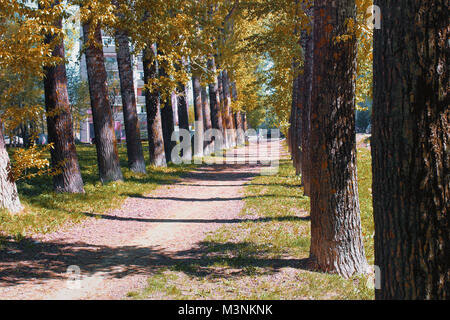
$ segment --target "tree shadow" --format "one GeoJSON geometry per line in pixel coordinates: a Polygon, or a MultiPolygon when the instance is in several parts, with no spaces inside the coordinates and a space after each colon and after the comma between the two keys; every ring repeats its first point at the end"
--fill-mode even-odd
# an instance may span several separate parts
{"type": "Polygon", "coordinates": [[[82,276],[88,276],[100,272],[106,273],[107,278],[122,278],[128,275],[146,275],[150,276],[159,270],[166,269],[182,272],[193,277],[202,278],[206,276],[216,278],[229,278],[242,276],[258,267],[263,274],[271,274],[279,272],[283,268],[288,267],[308,270],[308,259],[302,259],[283,256],[283,253],[272,253],[269,245],[261,245],[245,242],[225,242],[221,243],[204,241],[199,243],[193,248],[188,250],[168,253],[156,247],[141,247],[135,246],[113,247],[88,244],[83,242],[69,243],[54,242],[36,243],[27,238],[19,242],[9,238],[4,241],[3,248],[0,252],[0,287],[10,287],[28,283],[41,284],[48,280],[57,279],[63,280],[67,278],[67,267],[74,265],[80,266],[82,276]]]}
{"type": "Polygon", "coordinates": [[[230,224],[251,222],[255,223],[274,222],[284,222],[307,221],[311,220],[309,216],[304,217],[294,216],[270,217],[253,218],[219,219],[163,219],[141,218],[113,216],[108,215],[104,214],[99,214],[84,212],[83,215],[90,217],[99,218],[108,220],[125,221],[135,221],[149,223],[207,223],[230,224]]]}
{"type": "Polygon", "coordinates": [[[257,199],[268,198],[289,198],[304,199],[304,196],[291,196],[272,194],[266,194],[251,196],[236,197],[222,198],[217,197],[205,198],[191,198],[171,197],[167,197],[145,196],[137,194],[126,194],[130,197],[152,200],[163,200],[187,202],[203,202],[226,201],[238,201],[255,198],[257,199]]]}

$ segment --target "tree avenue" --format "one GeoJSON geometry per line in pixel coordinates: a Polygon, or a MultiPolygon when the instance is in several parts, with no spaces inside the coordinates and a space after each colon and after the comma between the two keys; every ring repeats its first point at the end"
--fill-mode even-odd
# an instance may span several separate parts
{"type": "MultiPolygon", "coordinates": [[[[182,0],[31,0],[0,1],[0,219],[8,228],[23,216],[24,225],[47,219],[32,212],[33,205],[44,202],[44,184],[49,186],[51,197],[69,203],[81,197],[89,200],[94,190],[113,190],[144,177],[153,183],[154,176],[191,168],[178,166],[178,156],[186,163],[213,158],[224,150],[251,145],[261,151],[266,146],[261,129],[279,129],[289,157],[290,178],[281,170],[275,177],[280,180],[263,186],[287,188],[283,179],[293,178],[296,185],[288,185],[303,194],[295,204],[308,203],[310,227],[295,239],[308,238],[304,267],[310,275],[319,272],[338,274],[343,282],[368,277],[374,264],[378,286],[372,293],[376,299],[450,299],[450,230],[448,213],[450,192],[448,69],[448,2],[443,0],[408,1],[366,0],[272,0],[268,1],[182,0]],[[357,171],[365,156],[371,165],[360,178],[357,171]],[[360,186],[372,182],[370,192],[360,186]],[[92,150],[92,156],[87,158],[85,150],[92,150]],[[187,143],[192,148],[177,148],[187,143]]],[[[274,194],[274,201],[283,201],[280,195],[274,194]]],[[[45,209],[54,210],[54,202],[45,209]]]]}

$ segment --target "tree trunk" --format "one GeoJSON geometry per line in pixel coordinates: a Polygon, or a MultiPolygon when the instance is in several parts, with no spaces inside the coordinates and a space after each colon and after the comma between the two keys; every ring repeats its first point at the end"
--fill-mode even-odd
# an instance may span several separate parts
{"type": "Polygon", "coordinates": [[[161,109],[161,116],[163,136],[166,161],[168,163],[172,161],[171,154],[173,149],[175,145],[175,141],[172,141],[172,135],[174,131],[174,127],[173,110],[172,105],[170,100],[166,100],[164,105],[161,109]]]}
{"type": "Polygon", "coordinates": [[[311,240],[310,257],[317,269],[329,272],[335,272],[346,278],[358,273],[367,272],[367,267],[362,238],[357,184],[355,122],[354,116],[355,98],[356,46],[355,38],[340,42],[335,41],[337,36],[347,33],[346,23],[347,19],[356,17],[355,0],[346,0],[330,2],[326,0],[316,0],[314,10],[314,48],[315,58],[313,80],[312,103],[314,107],[311,114],[311,143],[314,147],[311,157],[312,166],[311,175],[311,240]]]}
{"type": "MultiPolygon", "coordinates": [[[[53,143],[53,148],[50,149],[52,167],[60,172],[53,176],[53,184],[56,192],[80,193],[84,193],[83,182],[78,161],[74,139],[72,119],[70,109],[67,87],[67,80],[65,63],[63,61],[57,65],[43,68],[45,73],[44,82],[45,101],[47,116],[47,127],[49,143],[53,143]]],[[[64,60],[65,55],[63,38],[60,38],[55,46],[52,53],[53,57],[58,57],[64,60]]],[[[52,43],[56,38],[52,35],[48,35],[44,41],[48,44],[52,43]]],[[[55,26],[62,29],[62,22],[60,19],[55,26]]]]}
{"type": "Polygon", "coordinates": [[[227,123],[225,109],[225,100],[223,84],[223,72],[221,71],[218,76],[218,87],[220,102],[220,111],[223,130],[223,146],[225,149],[229,147],[227,142],[228,138],[227,129],[227,123]]]}
{"type": "Polygon", "coordinates": [[[195,119],[195,124],[194,147],[194,156],[203,156],[203,144],[204,138],[203,118],[202,101],[201,92],[202,88],[200,83],[200,79],[197,75],[192,77],[193,91],[193,96],[195,119]]]}
{"type": "Polygon", "coordinates": [[[246,113],[244,113],[242,114],[243,128],[245,132],[248,130],[247,120],[247,116],[246,113]]]}
{"type": "Polygon", "coordinates": [[[186,94],[186,89],[184,85],[183,84],[179,84],[179,90],[180,92],[177,97],[178,110],[179,126],[180,129],[184,129],[189,131],[189,121],[188,108],[186,94]]]}
{"type": "Polygon", "coordinates": [[[86,47],[85,53],[90,95],[93,120],[99,172],[101,182],[104,183],[111,181],[123,180],[118,154],[111,107],[108,96],[107,83],[107,77],[104,60],[101,30],[100,25],[95,26],[93,43],[89,43],[89,34],[91,27],[91,23],[87,22],[83,24],[84,43],[86,47]]]}
{"type": "Polygon", "coordinates": [[[22,210],[23,208],[20,202],[15,181],[10,171],[10,161],[8,153],[6,147],[2,130],[3,124],[0,118],[0,208],[4,208],[11,213],[16,213],[22,210]]]}
{"type": "MultiPolygon", "coordinates": [[[[241,111],[236,111],[233,116],[233,120],[235,132],[235,138],[236,144],[237,146],[241,146],[245,144],[244,132],[241,121],[242,119],[240,112],[241,111]]],[[[231,83],[232,101],[237,101],[238,97],[237,86],[236,88],[236,83],[235,81],[231,83]]]]}
{"type": "MultiPolygon", "coordinates": [[[[304,79],[303,90],[300,92],[302,104],[301,117],[301,147],[302,153],[301,157],[302,169],[302,183],[304,187],[304,193],[306,196],[310,196],[311,166],[310,156],[311,152],[310,139],[310,125],[311,101],[312,87],[313,65],[313,31],[310,33],[305,32],[300,36],[304,37],[304,79]]],[[[308,17],[310,17],[311,21],[310,25],[314,26],[312,21],[313,17],[312,7],[307,12],[308,17]]]]}
{"type": "MultiPolygon", "coordinates": [[[[162,127],[161,115],[160,100],[158,92],[146,90],[145,92],[145,96],[147,119],[147,125],[149,149],[150,160],[150,164],[157,167],[165,167],[166,163],[162,127]]],[[[145,84],[148,84],[150,79],[157,77],[157,62],[155,61],[151,62],[150,56],[154,54],[156,55],[156,45],[151,49],[144,49],[143,54],[143,58],[144,80],[145,84]],[[153,53],[148,51],[154,49],[153,53]]]]}
{"type": "MultiPolygon", "coordinates": [[[[178,90],[180,91],[177,97],[178,112],[179,124],[179,130],[187,130],[189,133],[189,120],[187,100],[187,88],[181,82],[178,86],[178,90]]],[[[185,155],[182,148],[181,150],[181,155],[182,159],[186,161],[191,161],[192,149],[189,149],[189,150],[185,155]]],[[[181,139],[182,135],[180,135],[181,139]]]]}
{"type": "Polygon", "coordinates": [[[375,30],[374,45],[374,99],[372,129],[373,198],[375,229],[375,264],[379,266],[381,273],[381,289],[376,290],[376,299],[450,299],[450,235],[449,212],[450,186],[450,115],[448,93],[448,36],[448,1],[441,0],[429,1],[392,1],[378,0],[374,2],[383,10],[382,30],[375,30]]]}
{"type": "Polygon", "coordinates": [[[226,138],[226,144],[227,148],[233,147],[236,144],[233,141],[234,136],[231,131],[233,127],[232,123],[231,108],[231,96],[229,79],[227,70],[222,71],[223,94],[223,109],[225,121],[225,127],[227,131],[226,138]]]}
{"type": "Polygon", "coordinates": [[[115,36],[118,67],[119,71],[121,94],[126,138],[128,161],[128,166],[133,172],[146,173],[145,163],[142,145],[138,118],[136,106],[136,100],[134,86],[133,71],[128,37],[126,33],[121,30],[117,30],[115,36]]]}
{"type": "Polygon", "coordinates": [[[299,89],[303,84],[304,80],[301,75],[297,75],[298,71],[299,73],[298,67],[295,63],[293,67],[295,75],[293,82],[292,107],[291,116],[292,120],[291,125],[291,145],[293,165],[296,170],[296,175],[301,175],[300,159],[301,155],[300,146],[300,137],[301,129],[300,124],[301,102],[300,98],[299,89]]]}
{"type": "MultiPolygon", "coordinates": [[[[202,105],[203,115],[203,119],[204,131],[206,131],[212,129],[211,116],[210,108],[208,102],[208,95],[206,89],[206,87],[202,87],[201,93],[202,105]]],[[[205,141],[204,144],[204,151],[205,155],[210,155],[213,151],[213,142],[211,141],[205,141]]]]}
{"type": "MultiPolygon", "coordinates": [[[[212,127],[221,131],[223,131],[222,117],[220,105],[220,101],[219,82],[216,76],[213,83],[209,84],[210,106],[212,127]]],[[[214,73],[216,70],[215,65],[214,58],[211,58],[208,62],[208,66],[210,71],[214,73]]]]}
{"type": "MultiPolygon", "coordinates": [[[[168,97],[164,102],[161,111],[161,117],[164,146],[166,162],[168,163],[172,161],[171,155],[172,151],[176,144],[176,142],[172,140],[172,135],[174,131],[174,116],[173,109],[171,101],[171,97],[168,97]]],[[[164,77],[168,77],[168,76],[163,67],[159,67],[160,76],[164,77]]]]}

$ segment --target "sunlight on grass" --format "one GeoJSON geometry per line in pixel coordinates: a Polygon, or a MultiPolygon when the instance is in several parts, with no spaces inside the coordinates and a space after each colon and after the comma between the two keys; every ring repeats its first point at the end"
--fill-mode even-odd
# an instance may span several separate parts
{"type": "MultiPolygon", "coordinates": [[[[127,169],[126,145],[119,145],[119,154],[125,182],[115,182],[102,185],[99,180],[97,166],[95,145],[77,145],[79,161],[85,186],[86,194],[55,194],[52,187],[52,178],[47,176],[38,177],[30,180],[18,181],[17,185],[21,201],[25,208],[24,212],[16,215],[12,215],[4,211],[0,212],[0,233],[4,236],[15,236],[20,235],[24,237],[31,234],[55,231],[62,226],[80,222],[87,217],[84,213],[103,213],[111,209],[118,208],[127,197],[143,195],[153,190],[162,184],[174,183],[181,175],[193,167],[192,165],[172,166],[165,168],[147,167],[148,175],[134,173],[127,169]]],[[[148,164],[148,148],[144,146],[145,156],[148,164]]]]}
{"type": "MultiPolygon", "coordinates": [[[[180,292],[183,299],[253,299],[257,300],[270,299],[374,299],[373,290],[367,287],[367,277],[359,275],[346,280],[337,275],[309,271],[306,264],[309,253],[310,239],[309,198],[304,196],[299,177],[296,177],[291,161],[285,159],[280,162],[280,172],[274,176],[257,176],[245,188],[245,206],[240,214],[247,221],[222,227],[206,237],[200,246],[201,257],[194,263],[188,260],[181,264],[164,270],[165,287],[169,288],[173,286],[179,289],[173,294],[169,294],[167,290],[159,291],[161,274],[153,275],[149,280],[150,286],[137,298],[142,299],[180,299],[180,292]]],[[[373,229],[371,187],[371,164],[370,151],[362,148],[358,153],[359,192],[360,197],[362,224],[366,253],[369,263],[373,263],[373,229]]]]}

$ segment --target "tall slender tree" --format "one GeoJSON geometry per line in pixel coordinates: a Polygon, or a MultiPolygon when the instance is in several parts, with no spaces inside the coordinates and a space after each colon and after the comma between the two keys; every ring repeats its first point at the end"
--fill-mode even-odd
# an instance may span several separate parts
{"type": "MultiPolygon", "coordinates": [[[[202,86],[201,93],[202,104],[203,118],[204,131],[206,132],[208,130],[212,129],[211,114],[210,105],[208,102],[208,95],[207,90],[205,86],[202,86]]],[[[205,155],[209,155],[213,150],[213,141],[206,141],[205,139],[204,146],[204,151],[205,155]]]]}
{"type": "MultiPolygon", "coordinates": [[[[242,124],[242,120],[241,113],[238,109],[235,113],[234,111],[233,118],[234,128],[236,131],[235,140],[236,138],[236,145],[240,146],[245,144],[244,132],[242,124]]],[[[238,98],[238,95],[236,81],[231,82],[231,88],[232,98],[233,102],[237,102],[238,98]]]]}
{"type": "Polygon", "coordinates": [[[113,121],[111,106],[108,96],[107,81],[107,76],[104,59],[101,29],[100,24],[93,25],[90,20],[83,22],[83,36],[85,48],[85,53],[92,112],[99,173],[101,182],[104,183],[111,181],[123,180],[119,159],[113,121]]]}
{"type": "Polygon", "coordinates": [[[223,83],[223,71],[220,71],[218,75],[218,86],[220,105],[220,111],[222,124],[223,132],[223,146],[224,148],[228,148],[228,140],[227,123],[227,119],[225,109],[225,99],[223,83]]]}
{"type": "MultiPolygon", "coordinates": [[[[310,187],[311,165],[310,156],[311,152],[310,137],[310,117],[312,105],[311,102],[313,69],[313,31],[307,32],[306,30],[301,33],[304,56],[303,74],[304,80],[300,93],[299,91],[301,102],[301,131],[300,135],[302,152],[301,156],[302,170],[302,183],[304,187],[304,194],[310,197],[310,187]]],[[[305,10],[307,15],[310,20],[309,23],[311,27],[311,30],[313,30],[313,8],[311,7],[305,10]]]]}
{"type": "Polygon", "coordinates": [[[376,299],[450,299],[450,219],[449,215],[450,183],[450,114],[448,94],[449,66],[449,46],[448,1],[441,0],[413,1],[396,1],[376,0],[375,4],[382,9],[382,29],[374,31],[374,98],[372,128],[373,198],[375,229],[375,263],[380,269],[381,288],[376,291],[376,299]]]}
{"type": "MultiPolygon", "coordinates": [[[[166,161],[168,163],[172,161],[172,151],[175,146],[175,141],[172,140],[172,136],[174,131],[174,118],[173,107],[171,101],[171,96],[164,98],[163,104],[161,110],[161,117],[164,146],[166,161]]],[[[162,77],[168,77],[164,67],[159,67],[159,75],[162,77]]]]}
{"type": "MultiPolygon", "coordinates": [[[[222,117],[220,105],[220,99],[219,84],[218,77],[214,75],[214,82],[209,84],[209,98],[211,114],[211,119],[212,127],[221,131],[223,131],[222,117]]],[[[211,58],[208,62],[208,67],[209,71],[215,74],[216,70],[214,58],[211,58]]]]}
{"type": "Polygon", "coordinates": [[[344,41],[337,41],[337,36],[348,35],[347,22],[356,18],[355,0],[330,1],[324,0],[316,0],[314,4],[314,53],[315,59],[313,73],[312,103],[314,107],[311,113],[311,144],[315,146],[311,155],[312,166],[311,175],[311,239],[310,258],[318,269],[329,272],[335,272],[344,277],[349,277],[353,274],[367,272],[367,267],[362,238],[357,184],[356,179],[356,148],[354,110],[355,105],[356,39],[352,36],[344,41]]]}
{"type": "Polygon", "coordinates": [[[225,121],[223,126],[227,129],[226,140],[226,144],[227,148],[234,147],[233,139],[235,142],[234,136],[232,132],[233,126],[231,112],[231,94],[229,78],[227,70],[223,70],[222,75],[223,100],[223,112],[225,121]]]}
{"type": "Polygon", "coordinates": [[[187,89],[183,84],[179,84],[178,89],[177,102],[178,106],[178,110],[179,128],[182,129],[189,130],[189,115],[188,110],[186,89],[187,89]]]}
{"type": "MultiPolygon", "coordinates": [[[[53,46],[52,56],[62,59],[56,65],[44,67],[44,81],[45,103],[47,115],[47,127],[49,142],[54,144],[50,150],[52,167],[59,172],[53,176],[53,184],[56,192],[80,193],[84,193],[83,182],[78,161],[74,139],[72,119],[69,102],[67,87],[67,79],[65,61],[64,40],[62,35],[52,34],[48,34],[45,39],[46,44],[53,46]]],[[[54,25],[57,30],[62,30],[62,18],[58,18],[54,25]]],[[[59,4],[59,0],[55,0],[53,4],[59,4]]]]}
{"type": "Polygon", "coordinates": [[[127,147],[128,165],[131,171],[142,173],[146,173],[145,163],[141,139],[141,135],[140,131],[136,105],[136,99],[134,87],[133,70],[130,51],[128,34],[124,30],[118,29],[115,33],[117,59],[120,81],[120,87],[124,120],[127,147]]]}
{"type": "Polygon", "coordinates": [[[296,170],[296,174],[299,175],[301,174],[301,164],[300,160],[301,156],[300,141],[301,128],[300,123],[301,115],[301,103],[300,99],[299,88],[302,84],[303,80],[302,75],[297,75],[299,71],[298,65],[294,64],[293,68],[296,75],[294,78],[293,81],[291,116],[291,139],[290,141],[293,164],[296,170]]]}
{"type": "Polygon", "coordinates": [[[16,213],[24,209],[20,202],[19,196],[17,190],[16,184],[10,170],[10,161],[8,153],[6,147],[2,127],[3,129],[3,124],[0,117],[0,208],[4,208],[11,213],[16,213]]]}
{"type": "Polygon", "coordinates": [[[201,91],[202,89],[199,76],[194,74],[192,78],[193,92],[194,108],[195,120],[195,124],[194,147],[194,155],[199,156],[203,156],[203,144],[204,138],[203,140],[204,135],[202,101],[201,91]]]}
{"type": "MultiPolygon", "coordinates": [[[[150,160],[150,164],[154,166],[161,167],[166,166],[166,160],[164,146],[161,115],[160,100],[159,93],[154,90],[147,89],[145,91],[145,96],[147,119],[147,125],[149,149],[150,160]]],[[[155,58],[157,49],[155,44],[149,48],[143,50],[144,83],[148,86],[150,79],[157,78],[158,66],[155,58]]]]}

